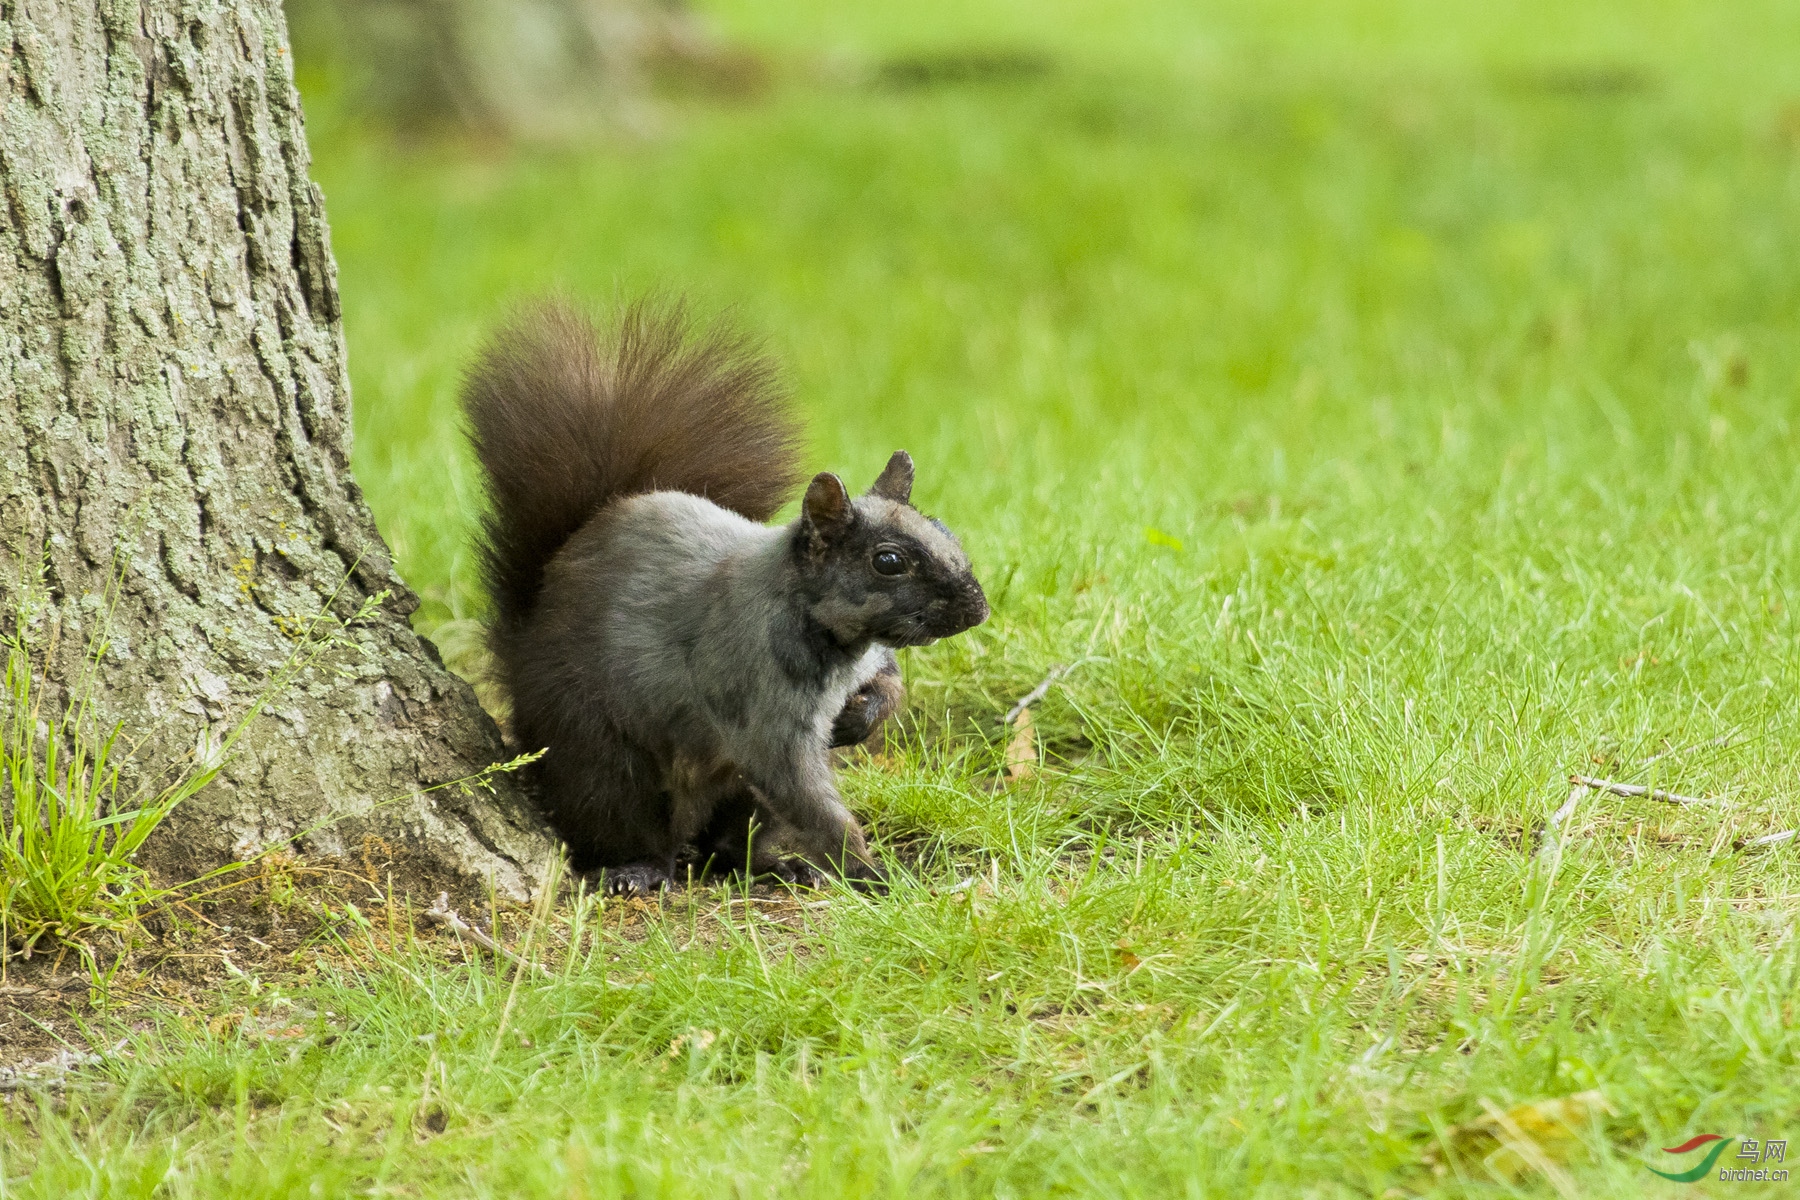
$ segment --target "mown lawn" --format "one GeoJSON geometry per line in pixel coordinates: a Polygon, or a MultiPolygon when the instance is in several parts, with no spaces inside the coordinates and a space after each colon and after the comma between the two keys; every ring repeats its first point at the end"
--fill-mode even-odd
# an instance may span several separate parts
{"type": "Polygon", "coordinates": [[[432,628],[481,613],[464,537],[476,495],[452,415],[457,371],[507,300],[554,285],[601,303],[662,286],[762,333],[790,370],[819,464],[864,485],[897,445],[919,461],[918,501],[961,533],[995,604],[986,627],[905,659],[911,699],[905,743],[847,769],[842,786],[910,878],[887,897],[771,902],[706,888],[648,912],[617,903],[556,913],[536,939],[551,981],[462,964],[346,915],[339,932],[371,969],[274,984],[243,979],[218,1010],[309,1013],[300,1043],[255,1037],[256,1022],[162,1021],[55,1109],[14,1101],[4,1137],[8,1193],[37,1196],[1756,1195],[1757,1184],[1663,1182],[1701,1157],[1660,1152],[1699,1133],[1800,1140],[1800,877],[1794,844],[1741,850],[1748,839],[1800,826],[1800,591],[1800,10],[1788,4],[1032,3],[873,5],[713,0],[722,25],[773,55],[778,83],[756,101],[677,106],[658,136],[580,152],[396,146],[320,102],[312,131],[341,266],[362,482],[432,628]],[[1033,712],[1045,769],[1002,787],[1003,711],[1058,664],[1072,667],[1033,712]],[[1536,850],[1575,770],[1708,799],[1691,807],[1593,794],[1536,850]],[[981,52],[1009,67],[992,78],[911,86],[879,66],[981,52]],[[1598,1090],[1601,1098],[1514,1112],[1487,1141],[1450,1131],[1487,1113],[1598,1090]]]}

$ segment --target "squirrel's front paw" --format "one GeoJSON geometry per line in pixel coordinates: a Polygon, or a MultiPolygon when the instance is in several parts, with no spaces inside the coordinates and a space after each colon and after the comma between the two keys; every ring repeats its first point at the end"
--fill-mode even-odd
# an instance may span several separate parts
{"type": "Polygon", "coordinates": [[[849,697],[833,724],[830,743],[833,748],[843,748],[866,742],[879,727],[898,712],[905,696],[896,664],[880,672],[849,697]]]}
{"type": "Polygon", "coordinates": [[[779,880],[797,887],[817,890],[825,887],[829,880],[828,876],[803,858],[789,857],[777,861],[768,872],[779,880]]]}

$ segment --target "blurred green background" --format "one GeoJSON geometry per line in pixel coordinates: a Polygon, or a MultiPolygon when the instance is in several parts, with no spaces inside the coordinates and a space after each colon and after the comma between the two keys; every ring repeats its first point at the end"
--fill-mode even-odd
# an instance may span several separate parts
{"type": "Polygon", "coordinates": [[[356,406],[358,474],[407,575],[431,600],[425,623],[478,608],[461,545],[473,484],[453,426],[454,381],[482,331],[509,300],[553,287],[605,304],[650,289],[679,291],[762,334],[790,369],[822,464],[861,479],[897,444],[916,452],[924,495],[971,536],[992,573],[1079,540],[1103,494],[1109,523],[1195,531],[1204,505],[1294,489],[1362,502],[1388,494],[1394,470],[1430,471],[1450,488],[1488,481],[1506,448],[1632,423],[1646,440],[1608,448],[1653,474],[1673,421],[1704,440],[1707,381],[1750,373],[1751,395],[1791,391],[1800,102],[1800,9],[1786,2],[1738,5],[963,3],[869,6],[718,1],[703,9],[720,38],[761,56],[766,82],[750,96],[658,99],[649,126],[546,147],[480,138],[394,136],[332,89],[330,63],[301,76],[340,263],[356,406]]]}

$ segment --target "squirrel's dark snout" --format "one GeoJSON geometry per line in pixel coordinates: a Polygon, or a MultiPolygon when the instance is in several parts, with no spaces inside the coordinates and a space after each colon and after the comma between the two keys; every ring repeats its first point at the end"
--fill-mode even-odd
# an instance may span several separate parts
{"type": "Polygon", "coordinates": [[[972,576],[965,579],[944,609],[943,629],[934,632],[934,636],[941,637],[952,636],[982,624],[990,614],[990,609],[984,593],[978,582],[972,576]]]}
{"type": "Polygon", "coordinates": [[[963,612],[966,618],[963,629],[973,628],[983,623],[989,616],[991,611],[983,590],[977,582],[971,578],[968,583],[967,590],[963,598],[963,612]]]}

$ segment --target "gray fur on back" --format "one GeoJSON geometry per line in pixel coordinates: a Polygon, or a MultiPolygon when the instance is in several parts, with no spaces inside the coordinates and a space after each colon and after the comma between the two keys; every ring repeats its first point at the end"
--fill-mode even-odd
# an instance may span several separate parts
{"type": "Polygon", "coordinates": [[[780,669],[776,641],[793,637],[788,529],[764,527],[686,493],[658,492],[625,499],[609,514],[604,535],[592,549],[594,568],[608,575],[609,609],[593,614],[612,653],[606,657],[615,673],[608,698],[622,726],[649,740],[660,730],[681,728],[686,754],[738,764],[762,763],[786,753],[797,739],[827,748],[830,724],[850,694],[875,673],[883,659],[879,645],[811,676],[780,669]]]}
{"type": "Polygon", "coordinates": [[[748,793],[770,833],[823,866],[866,854],[860,828],[834,791],[827,754],[832,722],[853,692],[892,661],[891,653],[871,640],[816,655],[795,652],[810,641],[793,549],[795,528],[765,528],[689,493],[655,492],[621,499],[597,514],[548,565],[542,596],[509,658],[521,737],[550,749],[543,765],[545,802],[581,863],[665,862],[700,834],[720,807],[748,793]]]}

